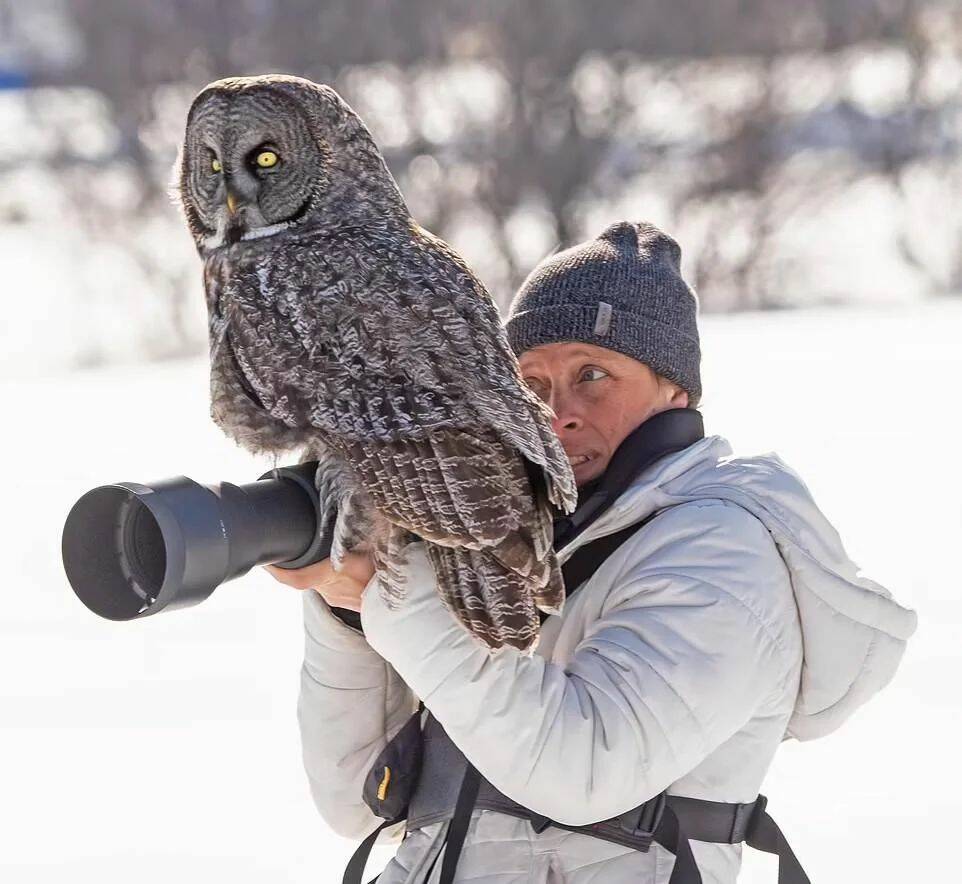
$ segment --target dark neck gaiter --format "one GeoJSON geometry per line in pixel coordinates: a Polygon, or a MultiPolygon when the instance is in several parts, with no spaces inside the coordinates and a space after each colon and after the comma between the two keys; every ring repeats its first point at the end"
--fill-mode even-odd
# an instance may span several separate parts
{"type": "Polygon", "coordinates": [[[694,409],[680,408],[660,412],[645,421],[625,438],[613,454],[604,474],[578,487],[578,506],[573,514],[557,516],[554,525],[554,547],[558,550],[571,541],[604,512],[632,483],[641,472],[666,455],[685,449],[705,437],[702,415],[694,409]]]}

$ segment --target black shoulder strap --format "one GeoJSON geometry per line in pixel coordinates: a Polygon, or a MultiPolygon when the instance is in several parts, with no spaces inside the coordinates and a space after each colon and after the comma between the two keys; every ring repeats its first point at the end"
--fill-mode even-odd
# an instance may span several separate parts
{"type": "Polygon", "coordinates": [[[454,880],[454,876],[480,786],[481,775],[470,762],[466,768],[463,781],[459,790],[454,815],[450,822],[446,836],[440,878],[441,884],[451,884],[454,880]]]}
{"type": "Polygon", "coordinates": [[[568,596],[572,595],[601,565],[613,552],[632,536],[638,532],[662,510],[657,510],[641,521],[628,526],[612,534],[598,538],[577,549],[561,567],[568,596]]]}
{"type": "MultiPolygon", "coordinates": [[[[342,879],[343,884],[359,884],[362,880],[367,861],[378,837],[383,830],[398,823],[394,820],[387,820],[382,823],[364,839],[355,851],[348,863],[342,879]]],[[[377,876],[368,884],[374,884],[379,876],[377,876]]]]}

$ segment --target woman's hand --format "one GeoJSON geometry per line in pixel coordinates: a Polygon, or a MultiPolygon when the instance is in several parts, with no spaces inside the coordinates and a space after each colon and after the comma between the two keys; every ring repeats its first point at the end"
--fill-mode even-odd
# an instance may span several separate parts
{"type": "Polygon", "coordinates": [[[369,553],[345,553],[340,573],[334,571],[329,558],[299,569],[288,570],[269,565],[262,566],[280,582],[299,590],[311,589],[317,591],[330,606],[343,608],[360,612],[363,592],[375,571],[373,559],[369,553]]]}

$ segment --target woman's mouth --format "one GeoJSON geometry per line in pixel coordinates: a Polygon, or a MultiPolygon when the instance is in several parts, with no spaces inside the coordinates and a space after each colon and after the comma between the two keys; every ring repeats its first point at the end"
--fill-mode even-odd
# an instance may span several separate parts
{"type": "Polygon", "coordinates": [[[581,454],[579,455],[569,456],[569,462],[572,468],[579,466],[593,459],[593,455],[587,454],[581,454]]]}

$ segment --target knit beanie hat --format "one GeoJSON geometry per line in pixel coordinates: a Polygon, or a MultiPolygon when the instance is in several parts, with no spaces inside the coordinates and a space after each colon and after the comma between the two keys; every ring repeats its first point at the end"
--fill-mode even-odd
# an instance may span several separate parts
{"type": "Polygon", "coordinates": [[[701,397],[699,336],[697,328],[698,298],[680,275],[681,250],[676,241],[650,223],[621,221],[608,227],[599,237],[544,259],[528,276],[510,306],[506,327],[508,340],[516,355],[541,344],[579,341],[611,349],[638,360],[689,393],[689,407],[696,407],[701,397]]]}

